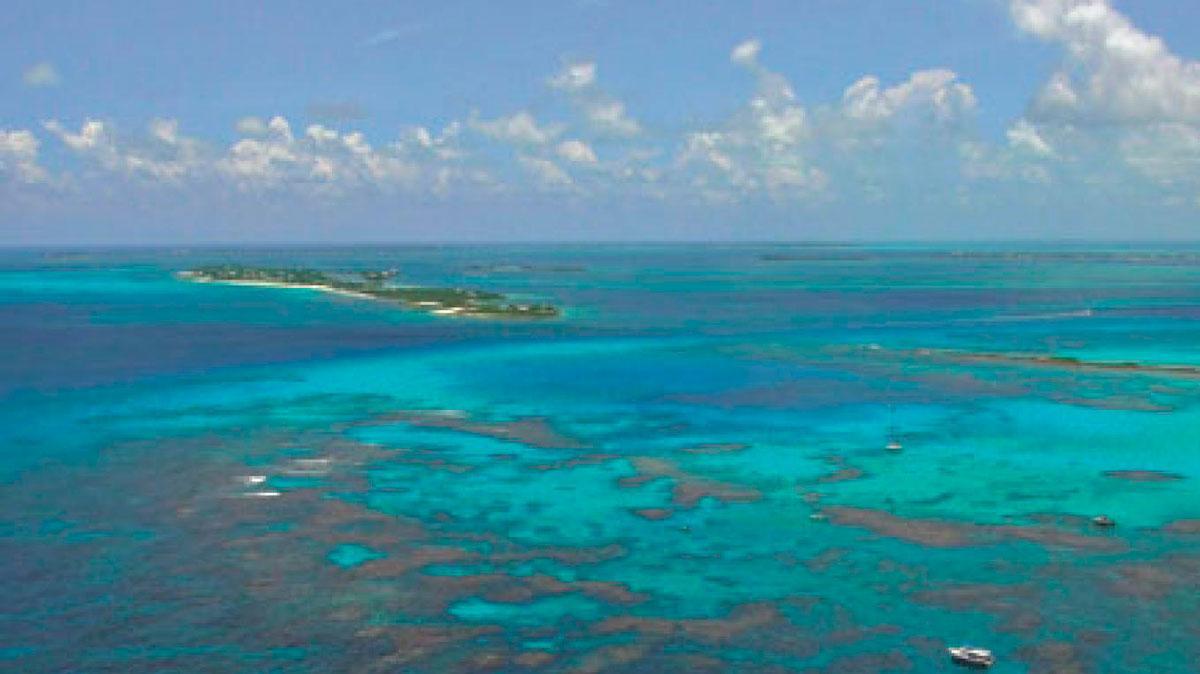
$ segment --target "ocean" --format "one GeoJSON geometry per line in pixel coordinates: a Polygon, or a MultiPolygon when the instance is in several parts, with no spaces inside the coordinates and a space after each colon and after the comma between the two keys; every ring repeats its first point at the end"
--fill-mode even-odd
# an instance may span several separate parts
{"type": "Polygon", "coordinates": [[[995,672],[1194,672],[1200,655],[1200,247],[1177,245],[696,245],[602,245],[0,250],[0,582],[0,669],[17,672],[953,672],[945,647],[971,643],[995,652],[995,672]],[[379,302],[306,290],[197,284],[174,273],[215,262],[346,271],[396,268],[403,283],[486,289],[563,308],[559,318],[536,320],[435,316],[379,302]]]}

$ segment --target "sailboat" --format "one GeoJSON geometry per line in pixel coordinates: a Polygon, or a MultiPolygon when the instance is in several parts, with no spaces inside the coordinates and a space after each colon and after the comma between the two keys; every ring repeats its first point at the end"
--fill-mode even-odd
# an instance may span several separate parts
{"type": "Polygon", "coordinates": [[[889,405],[889,424],[887,430],[887,440],[884,449],[889,452],[896,453],[903,451],[903,446],[899,439],[893,422],[894,414],[894,406],[889,405]]]}

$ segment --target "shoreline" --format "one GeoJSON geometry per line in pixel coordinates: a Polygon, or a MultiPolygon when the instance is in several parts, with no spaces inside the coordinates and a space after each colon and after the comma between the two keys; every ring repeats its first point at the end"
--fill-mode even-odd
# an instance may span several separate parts
{"type": "Polygon", "coordinates": [[[176,273],[176,277],[190,282],[211,284],[286,289],[301,289],[312,290],[350,297],[379,301],[385,300],[369,294],[334,287],[320,284],[296,284],[272,281],[239,280],[231,279],[227,280],[206,278],[193,272],[184,271],[176,273]]]}
{"type": "MultiPolygon", "coordinates": [[[[469,299],[460,304],[449,304],[444,301],[381,296],[370,292],[364,292],[322,283],[291,282],[279,280],[241,279],[233,278],[214,278],[204,273],[193,270],[183,270],[173,273],[176,278],[187,282],[263,288],[312,290],[333,295],[397,305],[403,309],[417,311],[436,316],[449,317],[459,316],[483,319],[540,319],[549,317],[542,315],[528,315],[523,308],[513,312],[512,307],[526,307],[530,305],[503,305],[507,310],[496,311],[492,305],[469,299]]],[[[395,291],[409,290],[413,292],[436,291],[441,289],[418,286],[391,288],[395,291]]],[[[555,310],[554,318],[562,317],[561,310],[555,310]]]]}

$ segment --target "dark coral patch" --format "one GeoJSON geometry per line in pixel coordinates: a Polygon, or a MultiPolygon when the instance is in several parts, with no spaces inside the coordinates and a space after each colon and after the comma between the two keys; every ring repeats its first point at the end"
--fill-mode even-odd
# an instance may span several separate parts
{"type": "Polygon", "coordinates": [[[1115,594],[1143,599],[1161,599],[1172,593],[1192,576],[1191,581],[1200,580],[1196,572],[1200,567],[1193,563],[1190,575],[1186,564],[1131,563],[1116,567],[1113,578],[1109,585],[1110,591],[1115,594]]]}
{"type": "Polygon", "coordinates": [[[673,479],[672,501],[677,507],[686,509],[695,507],[703,498],[710,497],[725,503],[747,503],[760,500],[763,496],[757,489],[704,477],[685,471],[672,461],[653,457],[636,457],[629,459],[639,473],[634,476],[623,477],[618,480],[618,485],[625,488],[636,487],[661,478],[673,479]]]}
{"type": "Polygon", "coordinates": [[[587,466],[598,465],[621,458],[617,454],[599,453],[593,453],[556,461],[537,464],[530,466],[531,469],[540,472],[569,469],[581,466],[587,466]]]}
{"type": "Polygon", "coordinates": [[[513,660],[514,664],[520,667],[534,669],[545,667],[553,662],[555,658],[553,654],[546,651],[527,651],[517,655],[513,660]]]}
{"type": "Polygon", "coordinates": [[[1200,534],[1200,519],[1186,519],[1182,520],[1178,520],[1168,523],[1164,528],[1165,531],[1175,534],[1200,534]]]}
{"type": "Polygon", "coordinates": [[[810,571],[816,573],[822,573],[839,564],[849,552],[849,549],[836,547],[829,548],[803,562],[810,571]]]}
{"type": "Polygon", "coordinates": [[[749,448],[749,445],[742,443],[705,443],[701,444],[682,448],[678,451],[685,453],[699,455],[717,455],[741,452],[749,448]]]}
{"type": "Polygon", "coordinates": [[[1178,473],[1155,470],[1111,470],[1104,471],[1103,475],[1110,478],[1135,482],[1169,482],[1183,480],[1186,476],[1178,473]]]}
{"type": "Polygon", "coordinates": [[[884,511],[843,506],[832,506],[822,510],[835,524],[866,529],[880,535],[907,541],[931,547],[951,548],[967,546],[973,544],[972,527],[961,523],[930,519],[915,519],[903,518],[884,511]]]}
{"type": "MultiPolygon", "coordinates": [[[[881,674],[887,672],[908,672],[913,671],[913,663],[902,652],[896,650],[879,653],[872,653],[852,655],[836,658],[830,662],[828,666],[819,670],[820,674],[881,674]]],[[[806,672],[814,672],[818,670],[806,670],[806,672]]]]}
{"type": "Polygon", "coordinates": [[[637,516],[647,520],[656,521],[663,520],[671,517],[674,513],[672,509],[658,508],[641,508],[639,509],[632,509],[632,513],[637,516]]]}
{"type": "Polygon", "coordinates": [[[552,449],[587,449],[587,443],[562,433],[543,417],[530,417],[506,421],[479,421],[461,413],[449,413],[442,411],[417,411],[400,411],[382,415],[360,425],[377,425],[395,422],[401,422],[418,427],[443,429],[520,443],[532,447],[552,449]]]}
{"type": "Polygon", "coordinates": [[[813,480],[801,481],[797,488],[798,492],[803,484],[830,484],[861,479],[867,475],[865,471],[848,463],[845,457],[837,455],[831,455],[824,458],[825,463],[835,468],[833,471],[820,476],[813,480]]]}
{"type": "Polygon", "coordinates": [[[863,478],[866,474],[863,470],[853,467],[846,467],[825,475],[817,479],[817,483],[826,484],[857,480],[863,478]]]}
{"type": "Polygon", "coordinates": [[[947,585],[914,593],[911,600],[919,603],[945,607],[957,611],[979,611],[1002,617],[1003,621],[999,626],[999,630],[1032,636],[1042,624],[1042,616],[1033,608],[1041,596],[1039,590],[1031,584],[961,583],[947,585]]]}
{"type": "Polygon", "coordinates": [[[1084,674],[1095,671],[1090,662],[1084,655],[1078,644],[1062,641],[1046,641],[1040,643],[1024,646],[1018,649],[1016,654],[1019,659],[1029,663],[1031,672],[1035,673],[1056,674],[1084,674]]]}
{"type": "Polygon", "coordinates": [[[831,506],[823,511],[835,524],[866,529],[882,536],[899,539],[929,547],[954,548],[993,544],[1003,540],[1025,541],[1046,547],[1060,547],[1093,552],[1117,552],[1128,546],[1121,540],[1109,537],[1083,535],[1069,530],[1045,526],[984,525],[971,523],[923,518],[904,518],[885,511],[844,506],[831,506]]]}

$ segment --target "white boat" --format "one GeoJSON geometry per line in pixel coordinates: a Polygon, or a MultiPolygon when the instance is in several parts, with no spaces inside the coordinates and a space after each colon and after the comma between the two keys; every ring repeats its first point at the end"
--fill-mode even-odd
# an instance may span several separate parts
{"type": "Polygon", "coordinates": [[[1102,514],[1092,518],[1092,523],[1098,527],[1113,527],[1117,524],[1111,517],[1102,514]]]}
{"type": "Polygon", "coordinates": [[[995,662],[995,658],[991,651],[983,648],[967,646],[960,646],[958,647],[951,647],[947,649],[952,661],[956,664],[970,668],[981,669],[990,668],[995,662]]]}
{"type": "Polygon", "coordinates": [[[898,453],[902,451],[903,447],[897,436],[896,427],[894,423],[894,407],[889,404],[888,413],[888,421],[885,450],[894,453],[898,453]]]}

